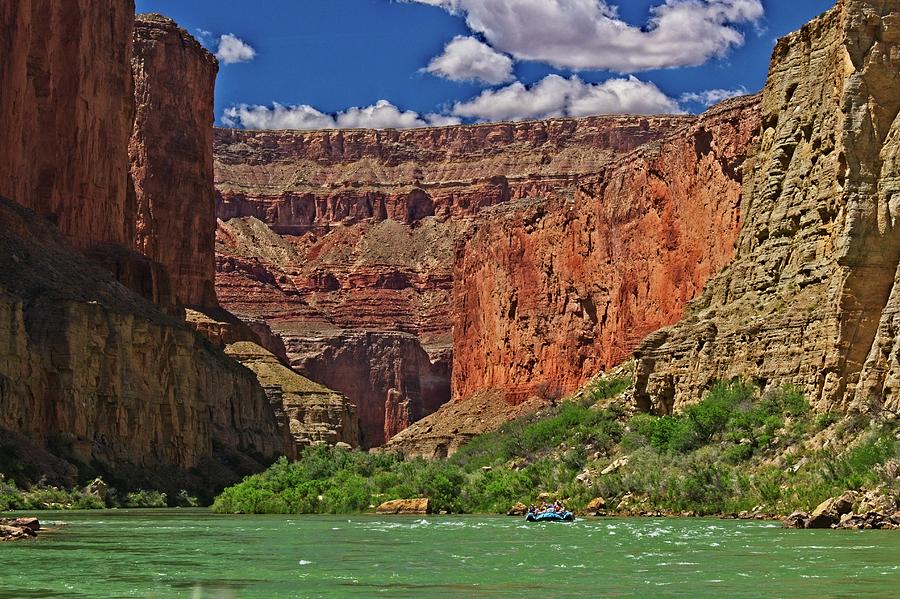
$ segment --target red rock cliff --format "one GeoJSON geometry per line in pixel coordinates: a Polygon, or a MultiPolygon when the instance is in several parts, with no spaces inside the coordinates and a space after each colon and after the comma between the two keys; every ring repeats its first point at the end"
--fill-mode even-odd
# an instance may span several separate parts
{"type": "Polygon", "coordinates": [[[183,305],[205,307],[216,306],[214,284],[215,268],[214,245],[215,215],[213,177],[212,132],[215,81],[218,68],[216,59],[173,21],[159,15],[139,15],[135,21],[133,67],[135,86],[136,114],[129,150],[136,203],[136,247],[138,251],[167,268],[176,299],[183,305]]]}
{"type": "Polygon", "coordinates": [[[5,0],[0,7],[0,150],[0,193],[55,221],[62,232],[81,250],[105,243],[130,246],[132,232],[128,227],[134,212],[125,202],[128,177],[128,146],[133,110],[131,65],[134,4],[132,0],[5,0]]]}
{"type": "Polygon", "coordinates": [[[748,145],[760,128],[759,98],[751,97],[724,103],[660,142],[646,145],[611,165],[591,181],[584,181],[576,193],[548,199],[530,199],[482,213],[475,231],[460,247],[454,272],[453,313],[453,396],[458,400],[489,389],[503,393],[509,403],[519,403],[531,396],[571,392],[596,373],[624,361],[646,335],[679,319],[687,302],[701,293],[707,280],[731,260],[739,227],[741,168],[748,145]]]}
{"type": "Polygon", "coordinates": [[[216,136],[216,176],[220,197],[217,211],[221,219],[217,245],[217,289],[221,303],[239,315],[263,318],[285,339],[291,363],[307,376],[347,395],[358,407],[365,445],[378,445],[450,399],[451,301],[456,242],[464,237],[474,215],[487,206],[574,187],[580,179],[597,173],[611,160],[690,121],[691,117],[597,117],[523,123],[397,131],[267,132],[217,131],[216,136]]]}

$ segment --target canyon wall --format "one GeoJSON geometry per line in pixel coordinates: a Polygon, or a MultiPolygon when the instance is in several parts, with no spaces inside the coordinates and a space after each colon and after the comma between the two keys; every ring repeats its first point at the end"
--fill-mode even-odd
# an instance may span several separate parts
{"type": "Polygon", "coordinates": [[[59,233],[26,209],[3,199],[0,203],[0,249],[6,258],[0,268],[0,428],[3,432],[3,453],[28,468],[47,452],[60,459],[67,467],[35,473],[55,483],[71,483],[73,478],[103,475],[108,482],[128,488],[155,488],[174,492],[183,487],[202,494],[260,468],[279,454],[290,453],[293,447],[279,427],[268,399],[252,373],[213,348],[182,322],[162,313],[154,305],[118,284],[113,277],[59,238],[59,233]]]}
{"type": "Polygon", "coordinates": [[[0,7],[0,142],[3,158],[0,162],[0,195],[11,198],[55,222],[61,231],[79,248],[87,249],[102,243],[130,247],[133,230],[128,227],[132,209],[124,201],[128,184],[128,144],[134,107],[131,75],[133,1],[107,0],[7,0],[0,7]]]}
{"type": "Polygon", "coordinates": [[[216,305],[214,285],[215,270],[214,235],[216,223],[213,178],[212,131],[215,82],[218,68],[217,60],[172,20],[159,15],[139,15],[135,21],[133,66],[136,111],[133,132],[128,146],[135,199],[135,245],[138,252],[163,265],[168,272],[177,302],[187,306],[207,307],[216,305]]]}
{"type": "Polygon", "coordinates": [[[223,305],[238,315],[265,319],[285,340],[291,364],[303,374],[348,396],[358,407],[365,446],[379,445],[450,399],[450,373],[453,348],[451,295],[457,246],[480,212],[488,207],[574,187],[580,179],[597,174],[607,163],[692,121],[694,117],[597,117],[521,123],[395,131],[256,132],[216,131],[216,179],[218,191],[217,292],[223,305]]]}
{"type": "Polygon", "coordinates": [[[679,319],[687,302],[700,295],[707,280],[732,259],[740,221],[741,170],[747,147],[760,127],[758,97],[749,97],[723,103],[674,134],[625,156],[592,179],[583,181],[576,193],[510,203],[483,214],[456,258],[453,300],[453,396],[460,400],[480,391],[497,390],[513,405],[533,396],[556,396],[573,391],[598,372],[627,360],[636,345],[648,334],[679,319]]]}
{"type": "MultiPolygon", "coordinates": [[[[172,287],[167,267],[134,251],[136,233],[156,247],[181,241],[165,238],[170,231],[146,226],[136,232],[137,195],[129,186],[128,141],[133,132],[143,147],[145,186],[154,178],[169,182],[168,197],[179,198],[185,208],[170,215],[186,221],[179,236],[205,239],[207,250],[213,246],[214,224],[191,218],[192,209],[213,213],[208,149],[179,147],[174,133],[162,131],[165,119],[183,116],[153,112],[173,108],[156,95],[173,93],[204,114],[204,140],[210,141],[212,95],[204,88],[192,102],[194,81],[177,82],[178,76],[210,75],[210,69],[190,70],[198,50],[189,43],[173,45],[167,59],[177,68],[166,80],[157,72],[142,80],[138,124],[147,130],[132,131],[135,108],[132,74],[134,2],[17,0],[0,5],[0,86],[0,194],[11,196],[0,203],[0,376],[0,457],[27,470],[33,481],[45,475],[52,482],[70,484],[98,473],[124,489],[141,486],[174,492],[183,487],[202,495],[285,454],[293,455],[294,445],[253,373],[222,353],[186,325],[179,303],[192,295],[172,287]],[[191,198],[190,161],[196,159],[195,172],[206,173],[206,196],[191,198]],[[164,165],[150,149],[164,146],[182,161],[164,165]],[[178,177],[166,180],[170,166],[178,177]]],[[[184,264],[209,263],[213,253],[183,256],[184,264]]],[[[165,206],[155,195],[143,205],[152,213],[165,206]]],[[[176,284],[186,283],[175,263],[176,284]]]]}
{"type": "Polygon", "coordinates": [[[763,131],[757,153],[746,173],[742,205],[744,221],[735,261],[714,279],[681,323],[651,336],[637,350],[635,399],[641,407],[665,413],[696,400],[715,380],[739,376],[756,382],[765,389],[791,384],[802,388],[818,410],[900,411],[897,327],[900,310],[900,234],[896,223],[900,191],[898,163],[900,130],[900,6],[889,0],[841,0],[833,10],[777,43],[763,97],[763,131]]]}

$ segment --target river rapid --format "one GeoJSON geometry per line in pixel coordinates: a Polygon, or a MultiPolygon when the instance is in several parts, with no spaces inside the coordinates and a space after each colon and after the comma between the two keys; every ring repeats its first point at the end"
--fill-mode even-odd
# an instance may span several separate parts
{"type": "Polygon", "coordinates": [[[65,522],[60,529],[42,532],[37,541],[0,544],[0,598],[297,598],[487,598],[506,597],[550,599],[584,597],[784,598],[900,597],[900,535],[895,531],[844,531],[786,530],[771,522],[686,519],[582,519],[572,524],[527,524],[520,518],[469,516],[386,517],[374,516],[218,516],[203,510],[170,509],[39,513],[42,522],[65,522]]]}

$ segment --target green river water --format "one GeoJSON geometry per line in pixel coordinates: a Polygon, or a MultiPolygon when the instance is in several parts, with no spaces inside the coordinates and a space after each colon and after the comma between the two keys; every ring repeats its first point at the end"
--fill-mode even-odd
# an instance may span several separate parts
{"type": "Polygon", "coordinates": [[[550,599],[572,597],[799,598],[900,597],[900,532],[788,531],[771,522],[700,520],[612,519],[580,520],[573,524],[527,524],[518,518],[465,516],[389,517],[365,516],[216,516],[204,510],[116,510],[43,514],[41,520],[67,523],[58,530],[44,532],[37,541],[0,544],[0,598],[152,597],[157,598],[404,597],[431,598],[512,597],[550,599]]]}

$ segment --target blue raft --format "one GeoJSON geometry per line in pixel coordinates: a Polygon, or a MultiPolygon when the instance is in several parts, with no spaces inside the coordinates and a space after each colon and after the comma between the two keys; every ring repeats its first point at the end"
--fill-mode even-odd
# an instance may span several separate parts
{"type": "Polygon", "coordinates": [[[540,513],[528,513],[526,516],[526,521],[531,522],[575,522],[575,517],[570,511],[558,512],[551,512],[547,511],[540,513]]]}

